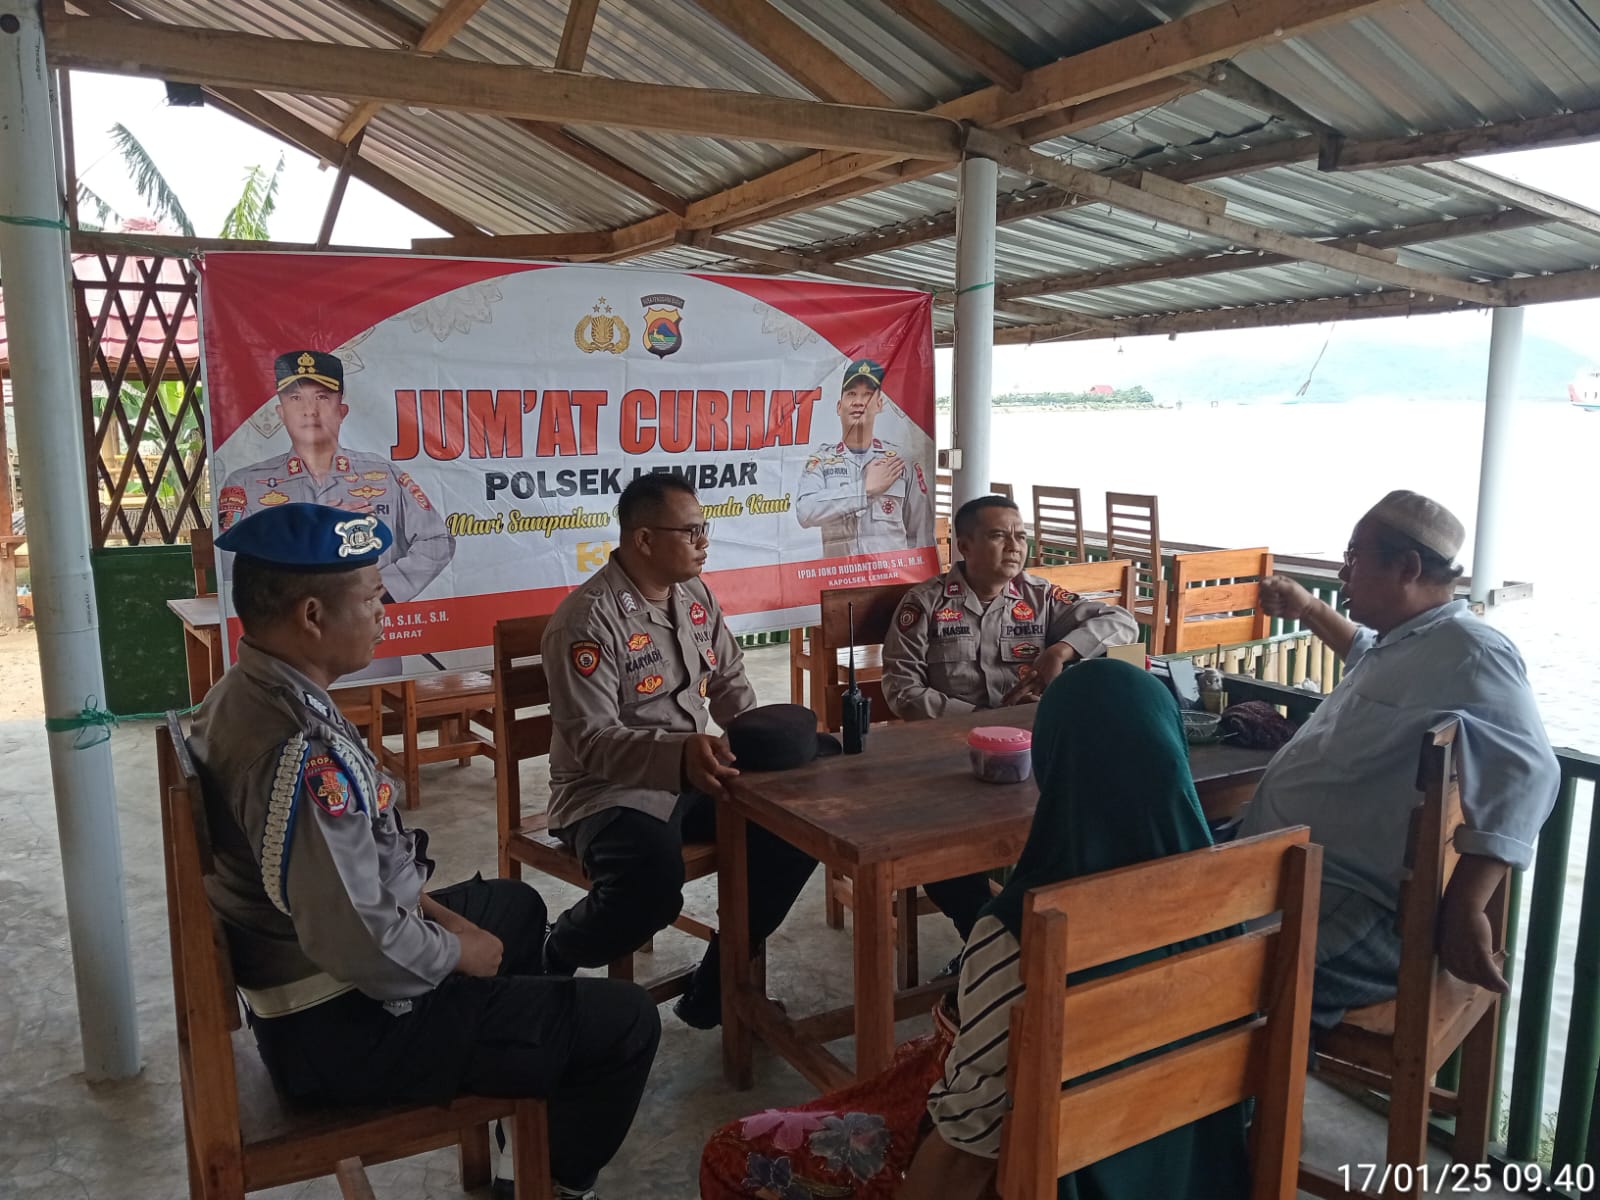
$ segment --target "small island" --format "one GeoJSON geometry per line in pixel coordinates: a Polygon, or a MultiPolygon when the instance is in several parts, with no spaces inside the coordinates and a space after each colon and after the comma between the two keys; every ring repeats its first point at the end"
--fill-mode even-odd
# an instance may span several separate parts
{"type": "MultiPolygon", "coordinates": [[[[1141,385],[1120,389],[1101,384],[1080,392],[1017,392],[993,395],[991,403],[995,407],[1041,410],[1086,411],[1140,408],[1152,409],[1157,408],[1155,398],[1149,390],[1141,385]]],[[[952,403],[951,396],[946,395],[936,398],[937,411],[949,411],[952,403]]]]}

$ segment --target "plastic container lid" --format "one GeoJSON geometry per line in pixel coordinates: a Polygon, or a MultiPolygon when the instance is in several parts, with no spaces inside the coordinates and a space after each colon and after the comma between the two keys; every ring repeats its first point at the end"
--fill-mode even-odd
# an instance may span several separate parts
{"type": "Polygon", "coordinates": [[[1013,727],[997,726],[975,727],[968,735],[967,743],[969,747],[989,752],[1012,753],[1031,750],[1032,735],[1030,731],[1013,727]]]}

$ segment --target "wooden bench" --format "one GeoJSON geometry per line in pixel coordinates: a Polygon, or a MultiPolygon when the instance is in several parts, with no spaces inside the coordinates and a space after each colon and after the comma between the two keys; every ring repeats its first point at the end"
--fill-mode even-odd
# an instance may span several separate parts
{"type": "MultiPolygon", "coordinates": [[[[502,878],[520,878],[523,865],[586,891],[590,885],[574,852],[548,830],[546,812],[524,816],[519,768],[524,759],[548,756],[553,736],[553,723],[549,711],[549,686],[543,664],[541,644],[549,616],[506,618],[496,623],[494,638],[494,710],[499,868],[502,878]]],[[[685,882],[716,873],[717,866],[715,842],[687,842],[682,846],[685,882]]],[[[694,965],[641,983],[658,1004],[685,992],[694,971],[694,965]]],[[[680,913],[673,926],[705,941],[716,933],[714,924],[680,913]]],[[[632,954],[607,964],[610,978],[634,980],[634,963],[632,954]]],[[[653,949],[648,941],[640,951],[653,949]]]]}
{"type": "Polygon", "coordinates": [[[1054,1200],[1059,1177],[1254,1096],[1251,1200],[1289,1200],[1296,1195],[1322,855],[1304,826],[1038,888],[1027,895],[1021,938],[1024,1000],[1012,1011],[1007,1071],[1012,1106],[1003,1127],[997,1189],[1004,1200],[1054,1200]],[[1247,922],[1250,930],[1111,974],[1062,984],[1070,975],[1247,922]]]}
{"type": "Polygon", "coordinates": [[[463,1189],[481,1188],[490,1182],[488,1122],[506,1117],[512,1120],[517,1200],[551,1200],[546,1114],[542,1101],[461,1096],[447,1105],[315,1108],[291,1105],[274,1088],[249,1032],[243,1029],[223,927],[207,901],[203,878],[213,870],[207,807],[178,717],[170,712],[156,739],[179,1064],[191,1196],[199,1200],[239,1200],[248,1193],[332,1174],[346,1200],[373,1196],[363,1166],[457,1145],[463,1189]]]}

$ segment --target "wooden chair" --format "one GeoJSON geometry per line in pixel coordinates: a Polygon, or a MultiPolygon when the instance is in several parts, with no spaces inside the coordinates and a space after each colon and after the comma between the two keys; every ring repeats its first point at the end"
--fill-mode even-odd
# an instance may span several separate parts
{"type": "Polygon", "coordinates": [[[1030,568],[1027,573],[1088,598],[1100,599],[1132,611],[1139,591],[1136,567],[1133,561],[1126,559],[1106,560],[1030,568]]]}
{"type": "Polygon", "coordinates": [[[1251,1134],[1252,1200],[1295,1197],[1306,1069],[1321,857],[1305,826],[1035,889],[1028,895],[1022,929],[1024,1001],[1012,1011],[1007,1075],[1012,1107],[1003,1124],[997,1188],[1003,1200],[1042,1200],[1055,1197],[1058,1177],[1253,1096],[1257,1101],[1251,1134]],[[1110,975],[1063,985],[1070,974],[1248,921],[1250,931],[1110,975]],[[1142,1060],[1084,1081],[1081,1077],[1140,1055],[1142,1060]]]}
{"type": "Polygon", "coordinates": [[[1039,567],[1064,563],[1080,563],[1088,561],[1083,527],[1081,489],[1077,488],[1034,486],[1033,493],[1034,566],[1039,567]]]}
{"type": "MultiPolygon", "coordinates": [[[[330,695],[344,716],[366,736],[375,758],[382,750],[383,722],[382,688],[376,685],[364,686],[357,685],[333,690],[330,695]]],[[[217,581],[214,537],[211,529],[197,527],[190,531],[191,562],[197,598],[217,595],[217,581]]],[[[223,672],[222,659],[222,640],[227,634],[219,624],[208,642],[211,659],[211,679],[220,679],[223,672]]]]}
{"type": "Polygon", "coordinates": [[[334,1174],[346,1200],[373,1197],[363,1167],[456,1144],[464,1190],[489,1184],[488,1122],[503,1117],[513,1121],[516,1187],[519,1200],[551,1200],[547,1122],[542,1101],[461,1097],[444,1106],[308,1108],[289,1104],[274,1089],[250,1033],[242,1028],[224,932],[206,897],[203,878],[213,870],[207,806],[177,716],[171,712],[156,734],[174,997],[190,1196],[198,1200],[242,1200],[246,1193],[334,1174]]]}
{"type": "Polygon", "coordinates": [[[1183,554],[1173,556],[1170,598],[1162,652],[1167,654],[1261,639],[1270,635],[1270,618],[1259,604],[1260,582],[1272,573],[1273,559],[1269,550],[1262,548],[1183,554]]]}
{"type": "Polygon", "coordinates": [[[937,516],[935,526],[935,543],[941,572],[948,571],[952,561],[953,552],[953,538],[950,516],[937,516]]]}
{"type": "MultiPolygon", "coordinates": [[[[1412,813],[1400,900],[1401,960],[1395,999],[1348,1012],[1339,1026],[1315,1035],[1317,1069],[1390,1093],[1386,1164],[1425,1165],[1430,1109],[1455,1115],[1454,1161],[1471,1165],[1486,1161],[1491,1106],[1496,1083],[1496,1038],[1501,996],[1458,979],[1437,964],[1436,935],[1441,897],[1459,857],[1452,840],[1463,820],[1455,745],[1461,729],[1458,717],[1435,724],[1423,737],[1417,786],[1424,796],[1412,813]],[[1431,1085],[1436,1072],[1460,1048],[1459,1087],[1453,1092],[1431,1085]]],[[[1496,957],[1503,967],[1509,881],[1508,868],[1487,908],[1496,957]]],[[[1355,1195],[1332,1173],[1302,1163],[1299,1186],[1303,1191],[1326,1197],[1355,1195]]],[[[1421,1196],[1421,1190],[1395,1191],[1385,1195],[1421,1196]]],[[[1412,1182],[1420,1188],[1421,1170],[1412,1182]]]]}
{"type": "Polygon", "coordinates": [[[384,685],[381,689],[381,707],[386,723],[392,716],[398,723],[402,744],[400,752],[392,751],[379,742],[377,753],[384,768],[404,781],[407,810],[420,805],[420,768],[423,764],[455,760],[459,766],[466,766],[474,756],[495,757],[495,743],[473,730],[473,723],[494,729],[495,683],[491,673],[482,671],[449,671],[384,685]],[[436,737],[433,745],[421,745],[421,733],[432,731],[436,737]]]}
{"type": "Polygon", "coordinates": [[[1126,605],[1141,625],[1149,627],[1152,652],[1159,648],[1165,621],[1166,590],[1163,578],[1157,497],[1153,495],[1107,492],[1106,497],[1106,530],[1108,557],[1115,559],[1132,559],[1136,565],[1140,587],[1137,603],[1126,605]]]}
{"type": "MultiPolygon", "coordinates": [[[[519,879],[524,865],[587,891],[589,885],[578,857],[548,830],[546,813],[523,816],[520,771],[522,760],[549,755],[554,728],[549,711],[549,686],[542,661],[541,644],[549,616],[504,618],[496,624],[494,638],[494,703],[497,816],[500,876],[519,879]]],[[[716,843],[694,842],[683,845],[684,874],[686,882],[716,873],[716,843]]],[[[641,984],[658,1004],[683,993],[695,969],[691,966],[641,984]]],[[[681,913],[673,926],[706,941],[716,932],[715,925],[681,913]]],[[[607,964],[610,978],[631,980],[635,978],[632,954],[607,964]]],[[[648,941],[641,951],[652,949],[648,941]]]]}
{"type": "MultiPolygon", "coordinates": [[[[951,516],[953,512],[953,474],[948,472],[938,472],[935,476],[935,511],[937,515],[951,516]]],[[[1014,486],[1009,483],[991,481],[989,485],[989,493],[1002,495],[1009,499],[1014,499],[1014,486]]]]}

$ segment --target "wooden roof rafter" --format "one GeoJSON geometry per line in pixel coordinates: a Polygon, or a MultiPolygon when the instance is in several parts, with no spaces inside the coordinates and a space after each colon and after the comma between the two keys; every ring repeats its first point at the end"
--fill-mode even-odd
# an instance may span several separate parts
{"type": "Polygon", "coordinates": [[[706,14],[822,100],[838,103],[883,108],[895,108],[891,98],[820,40],[767,0],[692,0],[706,14]]]}
{"type": "Polygon", "coordinates": [[[883,4],[934,41],[946,51],[980,73],[994,84],[1009,92],[1019,92],[1025,79],[1026,69],[1006,52],[936,0],[882,0],[883,4]]]}
{"type": "MultiPolygon", "coordinates": [[[[453,39],[487,0],[445,0],[441,9],[408,47],[419,52],[430,53],[440,50],[453,39]]],[[[369,100],[358,103],[335,136],[346,145],[350,145],[382,107],[379,102],[369,100]]]]}
{"type": "Polygon", "coordinates": [[[583,68],[600,0],[569,0],[563,31],[554,63],[555,69],[565,71],[580,72],[583,68]]]}

